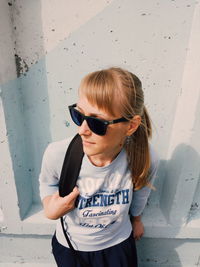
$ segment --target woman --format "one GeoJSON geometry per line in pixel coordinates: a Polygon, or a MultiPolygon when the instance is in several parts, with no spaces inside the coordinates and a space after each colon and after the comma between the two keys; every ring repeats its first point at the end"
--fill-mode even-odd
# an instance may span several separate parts
{"type": "MultiPolygon", "coordinates": [[[[44,154],[40,176],[40,191],[45,213],[49,219],[57,219],[64,215],[66,230],[73,246],[82,260],[89,266],[102,267],[132,267],[137,266],[137,255],[134,241],[140,239],[144,232],[144,228],[141,219],[141,214],[144,208],[151,189],[151,184],[155,176],[157,167],[157,160],[148,140],[151,136],[151,125],[149,116],[145,107],[142,86],[140,81],[135,75],[128,71],[120,68],[110,68],[91,73],[84,77],[80,85],[78,103],[69,107],[72,119],[78,126],[78,132],[82,139],[84,155],[78,180],[77,185],[71,193],[65,197],[60,197],[57,191],[59,179],[66,150],[72,138],[70,138],[50,144],[44,154]],[[78,196],[77,206],[75,209],[75,201],[78,196]],[[133,219],[130,220],[130,213],[133,219]]],[[[58,221],[55,235],[52,240],[53,253],[58,267],[64,266],[75,267],[81,266],[80,259],[76,258],[69,247],[61,227],[60,221],[58,221]]]]}

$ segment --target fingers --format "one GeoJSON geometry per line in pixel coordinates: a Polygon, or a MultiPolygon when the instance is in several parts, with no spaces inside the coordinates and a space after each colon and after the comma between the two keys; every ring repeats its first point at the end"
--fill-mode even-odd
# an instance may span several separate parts
{"type": "Polygon", "coordinates": [[[142,235],[140,236],[134,236],[135,240],[138,241],[141,239],[142,235]]]}
{"type": "Polygon", "coordinates": [[[141,239],[144,233],[135,233],[134,235],[134,239],[137,241],[141,239]]]}
{"type": "Polygon", "coordinates": [[[77,186],[75,186],[72,192],[74,192],[78,194],[79,196],[80,193],[77,186]]]}
{"type": "Polygon", "coordinates": [[[70,202],[71,201],[75,200],[80,193],[77,187],[74,187],[73,191],[71,193],[64,197],[64,199],[65,199],[70,202]]]}
{"type": "Polygon", "coordinates": [[[137,241],[141,239],[144,234],[144,229],[134,229],[137,230],[133,232],[134,239],[137,241]]]}
{"type": "Polygon", "coordinates": [[[141,238],[144,234],[144,226],[141,220],[134,220],[132,225],[133,227],[133,235],[135,239],[136,241],[137,239],[137,241],[141,239],[141,238]]]}

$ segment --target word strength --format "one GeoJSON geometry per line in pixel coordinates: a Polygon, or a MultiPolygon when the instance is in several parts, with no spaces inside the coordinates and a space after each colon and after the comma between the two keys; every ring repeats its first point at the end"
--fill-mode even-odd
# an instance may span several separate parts
{"type": "Polygon", "coordinates": [[[78,201],[78,208],[79,210],[90,207],[101,207],[119,204],[128,204],[129,202],[129,189],[125,189],[117,192],[113,194],[98,193],[89,198],[86,198],[82,196],[79,196],[78,201]]]}

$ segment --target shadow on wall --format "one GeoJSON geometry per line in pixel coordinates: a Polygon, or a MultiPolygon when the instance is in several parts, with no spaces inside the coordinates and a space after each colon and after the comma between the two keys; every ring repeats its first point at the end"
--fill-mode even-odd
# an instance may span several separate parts
{"type": "Polygon", "coordinates": [[[179,234],[181,227],[186,226],[188,220],[200,218],[199,205],[199,183],[200,157],[197,151],[192,146],[184,144],[180,144],[175,149],[170,160],[160,162],[158,172],[158,177],[155,183],[156,191],[152,193],[148,202],[148,205],[156,207],[152,215],[152,224],[158,227],[156,237],[150,238],[144,237],[137,244],[140,267],[154,267],[158,266],[173,267],[196,266],[198,265],[199,257],[199,239],[193,239],[189,237],[181,239],[175,237],[179,234]],[[159,226],[159,210],[164,216],[165,220],[164,224],[159,226]]]}
{"type": "MultiPolygon", "coordinates": [[[[16,69],[17,77],[15,80],[9,81],[1,86],[2,90],[2,98],[5,115],[8,140],[9,138],[10,151],[12,159],[18,198],[18,204],[20,208],[20,216],[23,219],[33,203],[38,201],[39,197],[38,181],[38,177],[41,163],[41,159],[44,149],[51,140],[50,128],[50,116],[48,96],[45,58],[42,59],[32,66],[28,66],[24,59],[17,54],[15,54],[16,69]]],[[[38,1],[38,5],[33,5],[35,9],[33,11],[36,16],[35,18],[36,24],[32,27],[37,27],[38,36],[42,36],[42,27],[41,14],[41,7],[38,1]]],[[[43,46],[42,39],[36,39],[42,43],[37,46],[43,46]]],[[[17,51],[18,47],[15,47],[15,51],[17,51]]]]}
{"type": "Polygon", "coordinates": [[[199,179],[200,165],[200,158],[198,153],[192,146],[184,144],[179,144],[175,149],[170,160],[166,164],[166,174],[163,183],[160,201],[161,208],[166,218],[167,222],[173,225],[181,225],[187,222],[189,214],[199,179]]]}

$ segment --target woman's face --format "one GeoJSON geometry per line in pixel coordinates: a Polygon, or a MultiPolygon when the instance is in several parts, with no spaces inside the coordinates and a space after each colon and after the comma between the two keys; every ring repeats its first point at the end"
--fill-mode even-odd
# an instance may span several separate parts
{"type": "MultiPolygon", "coordinates": [[[[81,126],[78,127],[78,132],[82,139],[83,143],[83,147],[84,153],[88,155],[89,159],[94,163],[95,160],[100,162],[101,160],[108,163],[112,161],[121,150],[123,146],[125,140],[130,130],[130,122],[122,122],[108,125],[108,127],[105,135],[103,136],[98,135],[92,132],[88,126],[86,121],[84,120],[81,126]]],[[[91,116],[106,120],[111,120],[120,118],[122,115],[117,113],[117,106],[116,109],[116,117],[113,117],[102,110],[99,110],[97,107],[90,104],[85,96],[81,95],[77,104],[77,109],[82,113],[87,116],[91,116]]]]}

